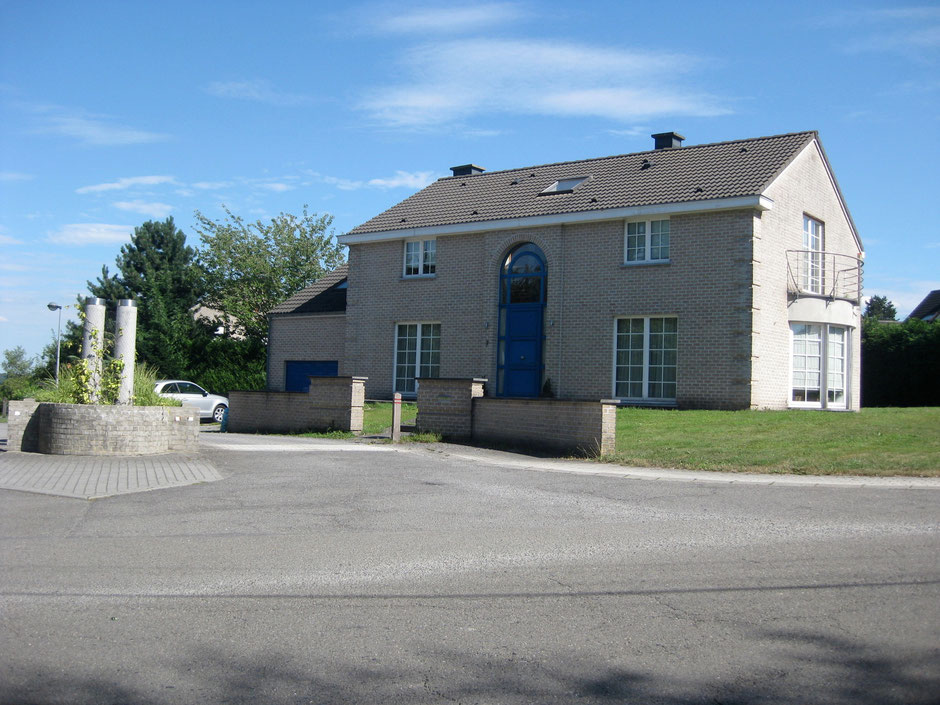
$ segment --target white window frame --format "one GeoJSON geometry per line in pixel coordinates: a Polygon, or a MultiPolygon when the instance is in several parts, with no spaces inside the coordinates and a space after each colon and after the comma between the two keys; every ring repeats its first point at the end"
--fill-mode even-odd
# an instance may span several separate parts
{"type": "Polygon", "coordinates": [[[658,315],[656,316],[619,316],[614,319],[613,336],[612,397],[625,402],[640,403],[654,405],[674,406],[677,404],[678,388],[678,315],[658,315]],[[671,320],[676,322],[676,360],[675,365],[657,365],[661,367],[671,367],[675,369],[676,375],[676,380],[670,381],[676,385],[676,397],[650,397],[650,384],[656,382],[650,379],[651,359],[651,351],[650,340],[652,320],[671,320]],[[617,394],[618,340],[618,327],[621,320],[630,320],[643,321],[643,329],[642,396],[625,396],[617,394]]]}
{"type": "Polygon", "coordinates": [[[413,278],[432,277],[436,276],[436,239],[417,239],[405,240],[403,248],[402,278],[413,278]],[[413,258],[410,264],[409,259],[409,246],[416,246],[417,259],[413,258]],[[409,272],[410,267],[417,268],[418,272],[409,272]]]}
{"type": "Polygon", "coordinates": [[[392,381],[393,392],[401,391],[402,397],[417,397],[417,380],[421,377],[439,377],[440,372],[441,338],[441,323],[437,321],[397,321],[394,327],[394,347],[392,381]],[[416,325],[416,337],[415,358],[410,376],[399,378],[399,356],[400,326],[416,325]],[[436,367],[436,374],[422,375],[422,353],[437,352],[438,362],[431,366],[436,367]],[[424,329],[433,326],[437,326],[437,350],[425,350],[423,346],[425,338],[424,329]],[[400,391],[399,386],[399,379],[406,380],[415,379],[414,390],[400,391]]]}
{"type": "MultiPolygon", "coordinates": [[[[670,262],[671,252],[671,235],[670,218],[652,218],[640,220],[628,220],[624,223],[623,246],[623,265],[632,266],[654,264],[665,264],[670,262]],[[653,258],[654,250],[663,248],[661,244],[653,246],[653,223],[664,223],[668,230],[666,234],[669,239],[669,243],[666,247],[669,255],[665,257],[659,256],[653,258]],[[633,259],[628,258],[631,251],[636,248],[630,248],[630,237],[635,237],[639,234],[630,235],[629,231],[631,225],[642,225],[644,230],[644,243],[641,258],[633,259]]],[[[661,236],[662,233],[655,233],[661,236]]]]}
{"type": "MultiPolygon", "coordinates": [[[[846,326],[817,322],[791,321],[789,325],[790,335],[790,364],[788,388],[788,405],[792,408],[821,409],[836,409],[841,410],[850,408],[852,349],[851,343],[853,328],[846,326]],[[820,330],[819,369],[819,401],[794,400],[794,376],[797,371],[795,364],[796,354],[794,350],[796,339],[795,326],[817,326],[820,330]],[[842,332],[842,358],[832,357],[833,332],[834,328],[842,332]],[[830,400],[830,393],[839,389],[832,381],[840,374],[842,379],[841,391],[842,395],[841,400],[830,400]],[[841,364],[841,370],[834,370],[833,360],[841,364]]],[[[801,389],[815,389],[804,384],[801,389]]]]}
{"type": "Polygon", "coordinates": [[[822,221],[803,213],[803,251],[804,263],[801,286],[803,291],[816,294],[822,294],[825,287],[823,254],[825,250],[825,225],[822,221]]]}

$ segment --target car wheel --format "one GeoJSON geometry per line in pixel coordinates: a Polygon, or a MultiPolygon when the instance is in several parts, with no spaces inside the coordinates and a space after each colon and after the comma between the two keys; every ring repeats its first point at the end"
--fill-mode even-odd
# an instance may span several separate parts
{"type": "Polygon", "coordinates": [[[221,423],[227,408],[225,405],[221,405],[216,406],[214,410],[212,415],[213,421],[221,423]]]}

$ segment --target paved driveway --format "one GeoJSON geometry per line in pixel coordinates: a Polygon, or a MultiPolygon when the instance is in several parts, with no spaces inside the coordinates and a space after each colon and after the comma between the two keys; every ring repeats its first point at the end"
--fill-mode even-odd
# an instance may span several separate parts
{"type": "Polygon", "coordinates": [[[480,454],[450,446],[392,448],[348,443],[205,434],[199,461],[213,466],[221,481],[90,501],[0,490],[0,702],[43,703],[572,703],[934,703],[940,689],[939,491],[926,487],[799,486],[676,481],[578,474],[506,454],[480,454]]]}

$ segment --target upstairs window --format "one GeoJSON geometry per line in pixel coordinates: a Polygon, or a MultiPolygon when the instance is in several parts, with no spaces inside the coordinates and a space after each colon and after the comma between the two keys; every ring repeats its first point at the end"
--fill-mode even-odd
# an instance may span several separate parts
{"type": "Polygon", "coordinates": [[[624,241],[625,263],[631,263],[653,261],[667,261],[670,257],[670,225],[669,220],[653,220],[651,221],[639,221],[626,223],[624,241]]]}
{"type": "Polygon", "coordinates": [[[436,274],[436,240],[431,240],[405,241],[403,277],[431,276],[436,274]]]}

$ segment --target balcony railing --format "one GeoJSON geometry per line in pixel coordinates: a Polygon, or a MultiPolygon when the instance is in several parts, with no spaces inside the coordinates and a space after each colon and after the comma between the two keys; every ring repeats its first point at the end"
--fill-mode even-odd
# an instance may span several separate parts
{"type": "Polygon", "coordinates": [[[862,259],[838,253],[807,250],[787,250],[788,281],[788,293],[798,296],[813,296],[846,300],[856,303],[860,303],[862,291],[862,259]]]}

